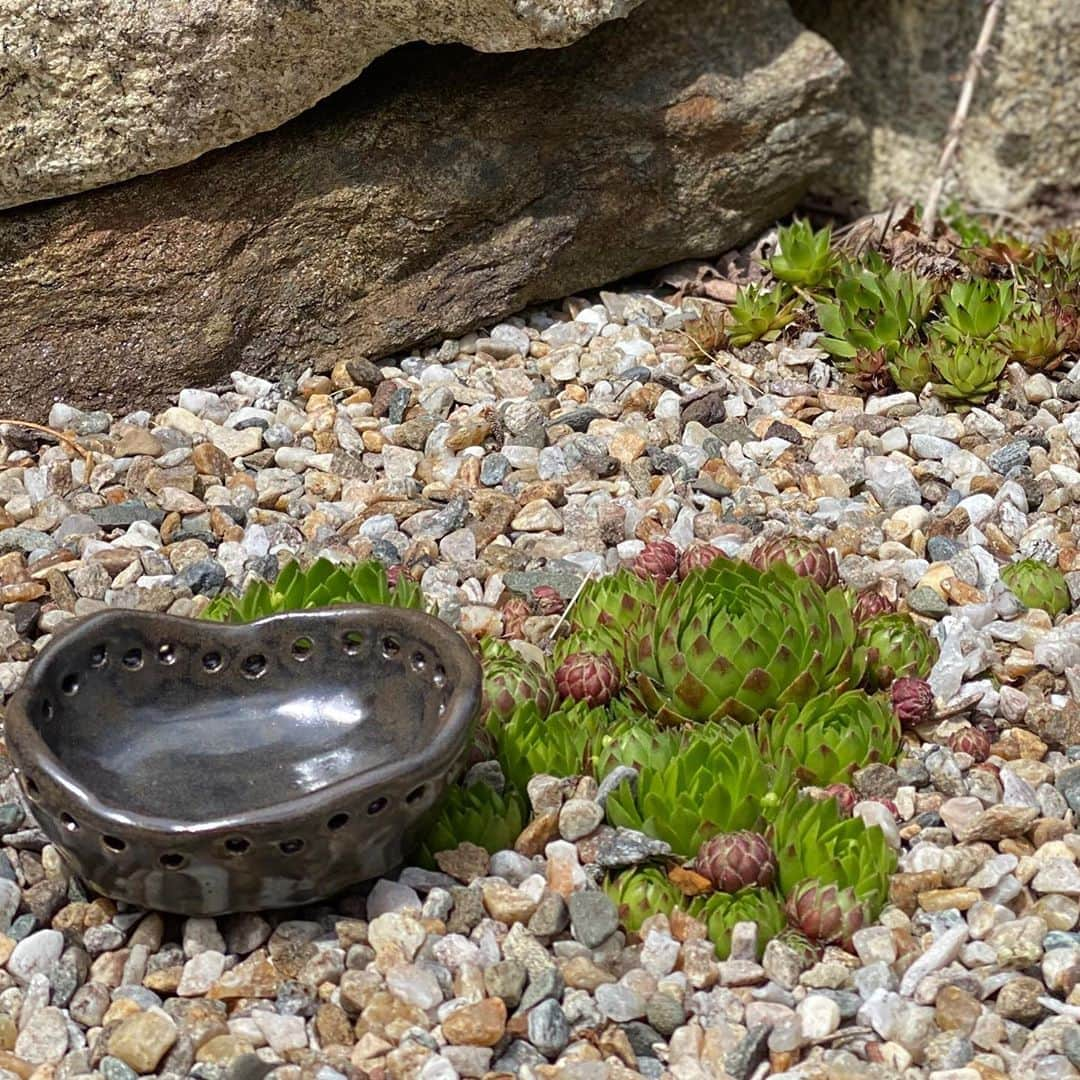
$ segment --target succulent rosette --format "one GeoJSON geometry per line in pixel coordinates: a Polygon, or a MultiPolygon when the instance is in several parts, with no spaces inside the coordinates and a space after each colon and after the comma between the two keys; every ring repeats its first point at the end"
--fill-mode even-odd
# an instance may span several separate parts
{"type": "Polygon", "coordinates": [[[483,700],[488,716],[505,722],[523,702],[533,702],[542,715],[547,715],[557,699],[556,683],[544,669],[526,659],[509,646],[494,640],[487,640],[481,650],[483,677],[483,700]]]}
{"type": "MultiPolygon", "coordinates": [[[[778,878],[781,892],[789,898],[805,881],[813,881],[821,885],[835,885],[838,890],[850,890],[859,903],[865,905],[869,918],[876,918],[887,897],[890,876],[896,866],[896,856],[879,826],[868,826],[861,818],[844,816],[834,799],[817,800],[793,793],[787,797],[775,817],[772,838],[778,861],[778,878]]],[[[804,925],[799,929],[811,936],[804,925]]]]}
{"type": "Polygon", "coordinates": [[[1045,610],[1053,619],[1071,608],[1071,599],[1064,575],[1060,570],[1036,559],[1025,559],[1008,565],[1001,570],[1001,580],[1025,607],[1045,610]]]}
{"type": "Polygon", "coordinates": [[[856,623],[863,623],[879,615],[888,614],[895,611],[895,603],[882,593],[876,590],[870,589],[859,593],[853,602],[852,609],[856,623]]]}
{"type": "Polygon", "coordinates": [[[787,563],[800,576],[812,579],[824,589],[829,589],[839,584],[839,567],[834,553],[821,543],[795,537],[777,537],[761,541],[752,551],[748,560],[750,564],[763,571],[780,562],[787,563]]]}
{"type": "Polygon", "coordinates": [[[304,569],[294,560],[282,569],[273,583],[254,581],[240,596],[224,595],[215,598],[201,615],[204,619],[228,623],[247,622],[280,612],[330,607],[341,604],[369,604],[421,609],[425,605],[419,584],[400,574],[392,586],[384,564],[373,559],[347,565],[320,558],[304,569]]]}
{"type": "Polygon", "coordinates": [[[549,616],[561,614],[565,610],[566,602],[560,593],[553,586],[541,585],[534,588],[531,595],[531,605],[538,615],[549,616]]]}
{"type": "Polygon", "coordinates": [[[584,703],[594,707],[604,705],[617,694],[621,681],[620,674],[610,654],[584,651],[570,654],[562,661],[555,674],[555,682],[558,693],[561,698],[584,703]]]}
{"type": "Polygon", "coordinates": [[[786,913],[791,926],[819,945],[837,945],[853,952],[852,935],[872,920],[867,904],[859,900],[851,888],[841,888],[834,884],[825,884],[815,879],[807,879],[796,886],[787,897],[786,913]]]}
{"type": "Polygon", "coordinates": [[[748,887],[771,887],[776,880],[777,868],[776,857],[767,839],[759,833],[748,831],[723,833],[706,840],[701,846],[694,863],[694,870],[712,882],[715,889],[724,892],[735,892],[748,887]]]}
{"type": "Polygon", "coordinates": [[[893,761],[899,748],[900,726],[885,697],[854,690],[839,694],[829,693],[817,697],[801,707],[789,705],[778,711],[770,721],[761,724],[760,740],[764,756],[776,765],[788,767],[801,782],[822,787],[838,783],[849,783],[857,770],[871,763],[893,761]]]}
{"type": "Polygon", "coordinates": [[[468,787],[452,786],[434,814],[422,837],[417,857],[423,866],[435,868],[434,855],[442,851],[452,850],[465,841],[482,847],[490,853],[512,848],[525,825],[525,805],[521,796],[511,787],[500,793],[484,783],[477,783],[468,787]]]}
{"type": "Polygon", "coordinates": [[[893,711],[904,729],[911,729],[934,718],[936,706],[933,690],[928,682],[924,679],[913,676],[906,676],[894,679],[889,688],[893,711]]]}
{"type": "Polygon", "coordinates": [[[528,603],[524,598],[516,597],[507,601],[501,612],[504,638],[524,638],[524,621],[531,616],[532,612],[528,603]]]}
{"type": "Polygon", "coordinates": [[[695,897],[687,906],[688,913],[704,923],[721,960],[727,959],[731,950],[731,937],[734,927],[741,922],[752,922],[759,928],[757,937],[759,956],[768,941],[783,931],[786,925],[784,910],[778,897],[770,889],[746,888],[734,893],[719,892],[695,897]]]}
{"type": "Polygon", "coordinates": [[[838,688],[861,680],[865,654],[857,647],[855,627],[846,596],[839,590],[822,590],[814,581],[799,576],[783,562],[763,572],[746,563],[723,560],[690,575],[681,585],[671,582],[661,590],[655,618],[639,634],[634,651],[642,701],[664,723],[730,718],[746,724],[787,703],[802,704],[827,688],[838,688]]]}
{"type": "Polygon", "coordinates": [[[790,776],[777,773],[762,757],[750,728],[705,723],[688,730],[679,741],[661,738],[648,758],[640,764],[636,790],[624,784],[609,795],[606,806],[608,819],[614,825],[635,829],[668,843],[675,854],[687,859],[695,856],[705,841],[717,834],[759,829],[781,793],[790,787],[790,776]]]}
{"type": "Polygon", "coordinates": [[[649,541],[634,560],[632,569],[637,576],[644,579],[652,579],[661,583],[667,581],[676,575],[679,564],[679,553],[675,544],[668,540],[649,541]]]}
{"type": "Polygon", "coordinates": [[[608,880],[603,889],[618,909],[620,921],[629,932],[636,933],[647,918],[657,914],[669,915],[684,902],[683,895],[662,870],[655,867],[638,867],[626,871],[608,880]]]}
{"type": "Polygon", "coordinates": [[[992,742],[990,735],[986,732],[976,727],[967,727],[959,730],[952,735],[949,740],[949,748],[954,752],[959,752],[967,754],[977,763],[985,762],[990,754],[992,742]]]}
{"type": "Polygon", "coordinates": [[[896,677],[916,676],[925,679],[938,659],[940,646],[908,613],[893,613],[876,616],[862,626],[862,637],[867,649],[867,667],[868,681],[873,688],[887,689],[896,677]]]}
{"type": "Polygon", "coordinates": [[[567,617],[570,634],[556,643],[555,660],[557,664],[573,653],[582,651],[607,652],[621,671],[627,670],[627,636],[630,632],[636,637],[642,626],[652,625],[659,593],[655,580],[640,578],[629,569],[621,569],[610,575],[586,581],[567,617]]]}
{"type": "MultiPolygon", "coordinates": [[[[687,732],[679,728],[659,726],[638,714],[617,719],[613,726],[598,732],[593,743],[593,760],[595,775],[600,779],[619,766],[653,770],[662,769],[681,751],[687,740],[687,732]]],[[[620,704],[618,700],[609,707],[611,713],[618,713],[620,704]]]]}
{"type": "Polygon", "coordinates": [[[726,554],[719,548],[709,543],[702,541],[693,541],[681,553],[679,560],[678,576],[682,581],[695,570],[710,566],[719,559],[727,558],[726,554]]]}
{"type": "Polygon", "coordinates": [[[567,702],[550,712],[541,712],[534,702],[524,702],[518,706],[504,722],[489,718],[489,729],[497,743],[497,756],[507,780],[520,790],[526,790],[529,781],[534,775],[543,774],[561,777],[580,775],[591,771],[592,746],[599,733],[604,730],[608,722],[608,713],[602,708],[592,708],[583,702],[577,703],[567,702]]]}

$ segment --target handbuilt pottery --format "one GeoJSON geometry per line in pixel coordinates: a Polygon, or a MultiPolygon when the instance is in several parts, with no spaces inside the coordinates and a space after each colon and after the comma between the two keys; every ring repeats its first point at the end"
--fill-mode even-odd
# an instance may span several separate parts
{"type": "Polygon", "coordinates": [[[308,903],[389,871],[405,857],[426,817],[463,766],[482,692],[480,667],[462,638],[438,619],[414,610],[359,605],[275,615],[250,624],[230,625],[123,609],[91,615],[51,643],[36,660],[6,713],[6,740],[26,796],[43,831],[93,889],[140,906],[192,915],[215,915],[308,903]]]}

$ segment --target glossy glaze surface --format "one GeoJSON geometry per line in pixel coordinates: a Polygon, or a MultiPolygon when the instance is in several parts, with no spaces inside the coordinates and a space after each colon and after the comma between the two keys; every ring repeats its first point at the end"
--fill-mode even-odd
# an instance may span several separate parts
{"type": "Polygon", "coordinates": [[[432,617],[413,611],[355,606],[275,616],[247,626],[232,626],[136,612],[104,612],[81,622],[44,650],[9,709],[6,737],[32,809],[43,829],[98,890],[143,905],[198,915],[304,903],[385,871],[404,857],[425,814],[432,809],[464,759],[480,697],[480,669],[461,637],[432,617]]]}

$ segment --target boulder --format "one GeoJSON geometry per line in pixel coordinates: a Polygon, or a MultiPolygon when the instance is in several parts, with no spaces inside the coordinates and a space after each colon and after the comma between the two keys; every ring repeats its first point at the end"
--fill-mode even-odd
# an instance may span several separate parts
{"type": "Polygon", "coordinates": [[[557,298],[684,258],[711,256],[744,241],[794,207],[814,177],[850,154],[845,65],[826,41],[797,24],[783,0],[653,0],[564,50],[489,56],[454,46],[410,46],[376,62],[353,85],[276,131],[210,154],[186,166],[71,198],[0,213],[0,415],[43,416],[56,398],[89,407],[153,407],[183,385],[210,385],[236,367],[258,373],[328,367],[340,357],[381,355],[482,325],[538,301],[557,298]]]}
{"type": "MultiPolygon", "coordinates": [[[[791,0],[794,11],[805,24],[829,39],[850,65],[855,79],[850,103],[868,128],[859,155],[830,179],[829,189],[874,210],[894,199],[924,200],[983,18],[984,4],[967,0],[791,0]]],[[[1033,201],[1053,201],[1057,193],[1075,190],[1080,169],[1080,141],[1075,134],[1080,102],[1080,5],[1074,0],[1024,0],[1005,4],[988,62],[978,83],[950,191],[966,205],[987,208],[1018,209],[1033,201]]]]}
{"type": "Polygon", "coordinates": [[[0,88],[0,208],[72,193],[185,163],[205,152],[279,126],[355,78],[376,57],[406,42],[457,42],[492,52],[567,45],[605,21],[625,14],[641,0],[186,0],[182,3],[122,0],[14,0],[5,5],[0,88]]]}

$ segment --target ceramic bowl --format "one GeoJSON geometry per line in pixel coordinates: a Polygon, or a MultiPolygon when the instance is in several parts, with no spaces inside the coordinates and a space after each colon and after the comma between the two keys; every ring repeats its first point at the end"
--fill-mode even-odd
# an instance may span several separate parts
{"type": "Polygon", "coordinates": [[[406,857],[418,831],[464,763],[481,697],[481,669],[463,639],[437,619],[416,611],[385,607],[348,606],[276,615],[250,624],[230,625],[127,610],[104,611],[79,622],[45,647],[7,711],[6,740],[26,797],[41,828],[86,882],[101,893],[145,907],[197,916],[306,904],[390,871],[406,857]]]}

